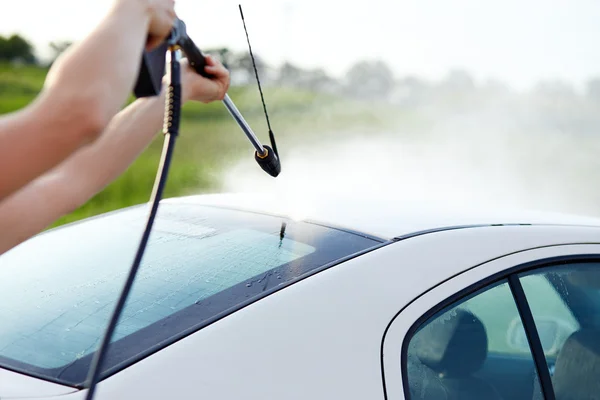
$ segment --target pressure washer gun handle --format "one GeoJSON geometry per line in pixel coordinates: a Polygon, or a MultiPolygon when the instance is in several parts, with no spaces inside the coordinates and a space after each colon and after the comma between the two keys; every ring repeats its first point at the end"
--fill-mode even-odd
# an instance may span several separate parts
{"type": "Polygon", "coordinates": [[[214,78],[214,76],[205,72],[206,60],[204,56],[200,50],[191,39],[186,35],[180,39],[178,43],[182,50],[185,54],[188,60],[190,65],[196,72],[202,76],[210,79],[214,78]]]}
{"type": "MultiPolygon", "coordinates": [[[[260,167],[271,176],[276,177],[280,172],[281,168],[279,160],[275,151],[270,147],[262,145],[233,102],[226,93],[223,103],[245,134],[255,148],[255,158],[260,167]]],[[[187,34],[186,25],[182,20],[177,19],[172,34],[170,44],[174,44],[178,45],[186,56],[190,65],[198,74],[209,79],[215,78],[214,76],[205,72],[206,61],[205,57],[193,41],[187,34]]]]}
{"type": "Polygon", "coordinates": [[[155,96],[159,94],[161,89],[163,76],[165,72],[166,54],[170,46],[178,45],[186,55],[190,64],[198,74],[210,79],[214,77],[205,72],[206,60],[200,49],[196,46],[192,39],[187,35],[185,22],[177,18],[169,38],[154,50],[144,52],[138,78],[134,89],[134,93],[138,98],[143,97],[155,96]]]}
{"type": "Polygon", "coordinates": [[[177,19],[174,29],[175,42],[180,47],[187,58],[191,67],[199,74],[204,77],[211,79],[215,77],[205,72],[206,60],[200,49],[196,45],[191,38],[187,34],[186,24],[181,19],[177,19]]]}

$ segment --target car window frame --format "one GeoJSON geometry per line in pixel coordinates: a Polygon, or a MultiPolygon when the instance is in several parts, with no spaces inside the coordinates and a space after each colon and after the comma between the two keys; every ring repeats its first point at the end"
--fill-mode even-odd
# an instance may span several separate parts
{"type": "Polygon", "coordinates": [[[541,343],[527,302],[518,275],[525,272],[570,263],[600,262],[600,244],[571,244],[535,248],[517,252],[498,257],[468,268],[463,272],[451,277],[426,291],[412,300],[393,317],[384,332],[381,345],[381,368],[384,396],[385,400],[410,399],[408,383],[407,358],[408,347],[414,334],[424,322],[444,308],[450,306],[471,295],[504,280],[508,281],[532,351],[532,355],[540,381],[540,386],[546,399],[554,399],[554,392],[541,343]]]}

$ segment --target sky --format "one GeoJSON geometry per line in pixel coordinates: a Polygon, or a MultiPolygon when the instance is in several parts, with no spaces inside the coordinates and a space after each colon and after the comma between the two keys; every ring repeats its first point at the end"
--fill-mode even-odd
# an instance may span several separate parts
{"type": "MultiPolygon", "coordinates": [[[[451,69],[467,69],[478,80],[493,78],[503,80],[517,88],[527,88],[541,79],[563,79],[580,86],[593,75],[600,76],[600,0],[377,0],[346,2],[338,0],[247,0],[242,3],[254,52],[276,66],[287,60],[303,67],[312,68],[322,67],[335,76],[340,76],[356,61],[365,59],[386,61],[398,76],[417,75],[427,79],[441,79],[451,69]]],[[[99,22],[114,0],[2,0],[0,19],[0,34],[20,33],[30,39],[39,49],[48,52],[48,42],[55,40],[80,40],[99,22]]],[[[192,0],[176,0],[176,9],[180,18],[186,22],[189,34],[202,49],[223,45],[239,51],[248,49],[238,9],[239,1],[223,0],[204,1],[192,0]]]]}

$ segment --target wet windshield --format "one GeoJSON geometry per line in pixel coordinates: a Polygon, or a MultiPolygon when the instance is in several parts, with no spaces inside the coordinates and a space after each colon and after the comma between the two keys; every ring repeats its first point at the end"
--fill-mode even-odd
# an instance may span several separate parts
{"type": "MultiPolygon", "coordinates": [[[[285,239],[280,240],[281,219],[263,215],[188,205],[163,205],[160,210],[143,262],[116,331],[113,344],[107,358],[106,372],[122,361],[141,356],[156,344],[177,339],[188,329],[205,325],[224,311],[266,294],[271,290],[328,263],[378,244],[375,240],[310,224],[288,222],[285,239]]],[[[135,253],[148,209],[141,207],[72,225],[38,236],[0,257],[0,320],[4,322],[0,335],[0,366],[75,386],[85,379],[91,356],[101,339],[135,253]]]]}

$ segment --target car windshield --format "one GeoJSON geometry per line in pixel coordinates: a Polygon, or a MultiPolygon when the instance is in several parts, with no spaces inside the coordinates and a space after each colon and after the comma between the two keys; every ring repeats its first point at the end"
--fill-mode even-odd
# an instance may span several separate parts
{"type": "MultiPolygon", "coordinates": [[[[114,336],[103,370],[105,376],[190,333],[239,308],[337,260],[379,245],[379,241],[356,234],[307,223],[288,221],[284,240],[280,240],[281,217],[194,205],[165,203],[161,205],[142,264],[114,336]]],[[[59,383],[79,387],[86,378],[91,359],[101,339],[135,254],[148,211],[145,207],[139,206],[49,231],[31,239],[0,257],[0,366],[59,383]]]]}

